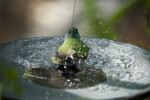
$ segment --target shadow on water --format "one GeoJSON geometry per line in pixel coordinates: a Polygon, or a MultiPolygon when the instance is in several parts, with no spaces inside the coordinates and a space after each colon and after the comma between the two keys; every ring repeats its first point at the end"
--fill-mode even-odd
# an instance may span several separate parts
{"type": "Polygon", "coordinates": [[[82,67],[78,67],[77,69],[76,65],[69,66],[59,65],[59,67],[57,69],[53,68],[46,69],[42,68],[32,68],[28,71],[31,73],[30,75],[26,74],[32,81],[38,84],[52,88],[69,88],[71,89],[84,88],[93,86],[103,82],[106,81],[106,77],[104,72],[100,69],[90,68],[82,67]]]}
{"type": "Polygon", "coordinates": [[[48,68],[50,69],[38,68],[32,68],[28,71],[31,73],[30,75],[26,74],[26,76],[34,82],[38,84],[52,88],[63,88],[73,89],[84,88],[91,87],[97,85],[101,83],[104,83],[110,86],[113,86],[121,88],[134,89],[144,89],[150,86],[150,84],[145,84],[133,82],[126,81],[122,81],[118,79],[116,79],[112,77],[106,77],[105,73],[101,70],[103,69],[97,69],[93,67],[91,68],[82,66],[78,67],[75,65],[69,66],[59,65],[57,69],[52,67],[48,68]]]}

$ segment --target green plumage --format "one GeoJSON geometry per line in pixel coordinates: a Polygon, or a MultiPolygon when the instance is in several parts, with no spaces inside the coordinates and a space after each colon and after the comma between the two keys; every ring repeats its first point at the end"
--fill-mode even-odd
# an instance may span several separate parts
{"type": "Polygon", "coordinates": [[[54,57],[50,57],[50,58],[54,64],[55,63],[57,62],[57,63],[62,60],[64,60],[60,58],[63,57],[70,56],[72,54],[76,57],[74,58],[81,59],[86,59],[88,55],[88,53],[90,49],[80,38],[80,36],[77,29],[73,27],[73,28],[70,29],[69,32],[66,33],[64,42],[63,43],[58,50],[57,55],[57,56],[55,59],[54,57]],[[56,61],[54,60],[57,58],[59,61],[56,61]]]}
{"type": "Polygon", "coordinates": [[[72,37],[68,37],[70,38],[67,38],[61,46],[58,51],[58,56],[68,55],[73,54],[77,57],[82,58],[86,58],[88,55],[89,49],[90,48],[86,46],[82,41],[82,40],[79,39],[81,38],[72,37]]]}

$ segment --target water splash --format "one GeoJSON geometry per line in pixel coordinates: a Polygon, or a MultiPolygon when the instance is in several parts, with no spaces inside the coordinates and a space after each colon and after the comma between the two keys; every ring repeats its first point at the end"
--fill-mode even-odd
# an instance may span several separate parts
{"type": "MultiPolygon", "coordinates": [[[[100,83],[96,82],[96,75],[95,80],[94,80],[96,84],[90,85],[80,88],[68,89],[65,90],[68,91],[77,95],[84,96],[82,97],[91,96],[88,98],[98,98],[101,96],[107,98],[107,93],[110,93],[114,95],[111,97],[120,97],[128,95],[132,90],[133,94],[138,91],[138,92],[149,87],[150,81],[150,67],[150,54],[149,52],[137,47],[132,45],[104,39],[85,38],[81,38],[87,46],[91,48],[91,49],[89,53],[88,59],[83,62],[79,62],[83,67],[80,68],[83,69],[87,67],[88,71],[84,71],[89,73],[89,76],[93,74],[89,72],[94,72],[89,70],[101,70],[105,73],[107,80],[102,83],[100,83]],[[122,93],[119,96],[114,94],[117,94],[118,92],[122,93]],[[91,92],[91,95],[87,95],[90,94],[91,92]]],[[[55,56],[56,52],[63,41],[63,37],[53,37],[51,38],[38,38],[28,39],[17,41],[11,42],[4,46],[2,44],[0,47],[1,52],[0,56],[10,61],[20,64],[24,66],[24,68],[30,68],[32,65],[32,68],[53,69],[54,68],[55,69],[59,67],[55,65],[49,60],[50,55],[51,56],[55,56]],[[2,52],[7,52],[7,56],[5,53],[2,52]]],[[[79,77],[78,79],[75,79],[75,81],[79,81],[79,77]]],[[[89,77],[88,77],[88,79],[93,79],[89,77]]],[[[68,82],[72,82],[71,80],[69,81],[68,79],[68,82]]],[[[68,88],[69,84],[66,88],[68,88]]],[[[88,73],[85,74],[88,75],[88,73]]],[[[85,78],[84,76],[83,79],[85,78]]]]}

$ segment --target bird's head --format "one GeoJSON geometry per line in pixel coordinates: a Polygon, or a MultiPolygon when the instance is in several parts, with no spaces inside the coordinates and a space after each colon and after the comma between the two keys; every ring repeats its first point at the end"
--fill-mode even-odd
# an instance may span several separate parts
{"type": "Polygon", "coordinates": [[[72,37],[76,38],[80,38],[80,36],[78,32],[78,29],[74,27],[73,27],[66,33],[65,37],[65,41],[68,37],[74,38],[72,37]]]}

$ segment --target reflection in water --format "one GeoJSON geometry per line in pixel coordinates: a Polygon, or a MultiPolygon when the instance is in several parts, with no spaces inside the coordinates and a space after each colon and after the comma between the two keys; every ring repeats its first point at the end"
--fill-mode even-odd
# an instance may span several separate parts
{"type": "MultiPolygon", "coordinates": [[[[24,86],[28,92],[28,98],[32,98],[32,96],[41,97],[43,96],[41,92],[45,91],[51,91],[51,97],[56,93],[60,94],[60,91],[66,91],[79,97],[83,97],[91,99],[107,99],[130,96],[136,94],[141,93],[149,89],[150,83],[150,53],[147,51],[135,46],[128,44],[109,40],[101,39],[90,38],[80,37],[91,49],[89,53],[89,57],[84,61],[79,61],[79,65],[69,66],[71,67],[65,66],[58,66],[53,64],[49,59],[49,57],[53,57],[59,48],[62,43],[64,38],[60,37],[53,37],[49,38],[34,38],[16,41],[0,45],[0,57],[6,60],[9,64],[13,62],[19,65],[15,66],[20,71],[25,70],[25,68],[29,69],[26,73],[28,77],[33,82],[22,81],[22,86],[24,86]],[[39,85],[32,84],[32,82],[39,84],[39,85]],[[46,88],[43,86],[52,87],[50,88],[46,88]],[[63,89],[54,89],[56,88],[65,88],[63,89]],[[30,69],[30,65],[32,68],[30,69]],[[107,81],[106,79],[107,76],[107,81]]],[[[22,77],[22,72],[21,75],[22,77]]]]}
{"type": "Polygon", "coordinates": [[[100,69],[85,67],[81,66],[77,68],[77,66],[75,65],[70,66],[58,65],[60,66],[56,69],[53,67],[48,68],[50,69],[38,68],[31,68],[29,71],[30,75],[26,73],[25,75],[27,76],[34,82],[41,85],[53,88],[84,88],[93,86],[103,82],[106,80],[106,77],[103,71],[100,69]]]}

